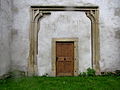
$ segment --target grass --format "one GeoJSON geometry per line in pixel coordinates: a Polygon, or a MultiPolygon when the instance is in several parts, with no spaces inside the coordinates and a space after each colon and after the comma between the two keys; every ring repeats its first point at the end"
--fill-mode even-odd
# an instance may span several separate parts
{"type": "Polygon", "coordinates": [[[0,80],[0,90],[120,90],[120,76],[99,76],[89,77],[85,76],[87,77],[29,77],[15,78],[11,78],[4,80],[0,80]]]}

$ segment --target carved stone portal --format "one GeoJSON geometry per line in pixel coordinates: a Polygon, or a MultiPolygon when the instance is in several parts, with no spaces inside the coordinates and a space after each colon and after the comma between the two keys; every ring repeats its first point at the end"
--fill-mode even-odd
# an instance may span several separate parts
{"type": "Polygon", "coordinates": [[[45,17],[46,15],[50,15],[51,13],[49,12],[53,11],[80,11],[85,12],[87,17],[91,20],[91,40],[92,38],[91,42],[92,56],[91,60],[92,64],[92,68],[96,70],[96,74],[100,74],[100,68],[99,64],[100,56],[100,49],[99,32],[99,27],[98,23],[99,13],[98,6],[31,6],[31,28],[29,33],[30,41],[29,60],[28,58],[28,75],[32,76],[33,75],[37,75],[38,72],[37,67],[38,69],[37,62],[38,46],[38,33],[40,28],[39,23],[41,18],[45,17]],[[67,7],[67,10],[66,9],[67,7]]]}

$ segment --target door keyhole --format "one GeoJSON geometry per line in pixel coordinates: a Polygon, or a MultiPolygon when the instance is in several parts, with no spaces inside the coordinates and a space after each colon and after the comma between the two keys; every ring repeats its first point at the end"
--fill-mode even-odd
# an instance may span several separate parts
{"type": "Polygon", "coordinates": [[[66,58],[63,59],[66,60],[66,58]]]}

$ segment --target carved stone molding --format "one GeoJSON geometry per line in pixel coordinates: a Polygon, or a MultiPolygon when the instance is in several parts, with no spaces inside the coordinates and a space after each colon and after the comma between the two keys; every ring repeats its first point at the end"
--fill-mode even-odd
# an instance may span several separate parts
{"type": "Polygon", "coordinates": [[[92,56],[91,60],[92,64],[92,68],[95,69],[97,74],[100,74],[100,69],[99,65],[100,55],[99,38],[99,30],[98,21],[99,15],[98,6],[31,6],[31,26],[29,34],[30,40],[30,46],[28,62],[28,75],[37,75],[38,71],[37,61],[38,47],[38,33],[40,29],[39,23],[41,19],[42,18],[47,15],[48,15],[52,14],[49,12],[54,11],[80,11],[85,12],[87,17],[91,20],[91,40],[92,56]]]}
{"type": "Polygon", "coordinates": [[[41,11],[38,9],[36,10],[32,10],[32,14],[31,15],[32,19],[31,23],[31,27],[29,35],[30,35],[30,49],[29,53],[28,68],[28,75],[37,75],[38,69],[37,65],[37,61],[38,47],[38,33],[40,28],[39,23],[40,19],[46,15],[50,14],[50,13],[46,11],[47,12],[41,11]]]}
{"type": "Polygon", "coordinates": [[[91,60],[92,63],[92,68],[96,70],[96,74],[100,74],[100,68],[99,64],[100,56],[100,48],[99,44],[100,46],[99,39],[99,31],[98,18],[99,18],[98,13],[99,13],[98,8],[97,10],[93,10],[87,11],[85,12],[87,17],[91,20],[91,40],[92,38],[91,43],[92,49],[91,47],[92,51],[92,59],[91,57],[92,61],[91,60]]]}

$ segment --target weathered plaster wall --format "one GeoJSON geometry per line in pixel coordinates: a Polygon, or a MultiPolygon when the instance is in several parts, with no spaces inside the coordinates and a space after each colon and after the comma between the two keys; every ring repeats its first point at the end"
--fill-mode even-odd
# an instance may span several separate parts
{"type": "Polygon", "coordinates": [[[9,60],[11,59],[10,52],[10,46],[11,36],[12,22],[12,9],[11,11],[12,7],[12,0],[0,0],[0,76],[7,73],[10,69],[10,65],[11,61],[9,60]]]}
{"type": "MultiPolygon", "coordinates": [[[[12,65],[13,69],[18,69],[26,71],[27,69],[27,65],[29,50],[29,38],[30,18],[30,6],[37,5],[69,5],[73,6],[78,5],[88,5],[89,3],[94,4],[99,6],[100,10],[100,50],[101,58],[100,63],[101,71],[113,71],[117,69],[119,69],[120,70],[120,26],[120,15],[119,10],[120,12],[120,7],[119,5],[120,1],[118,0],[33,0],[14,0],[14,9],[13,7],[14,13],[14,21],[13,28],[14,26],[13,32],[13,36],[11,47],[12,45],[12,65]]],[[[75,25],[76,21],[71,27],[71,31],[69,31],[75,34],[71,35],[70,33],[68,34],[66,34],[57,35],[58,33],[62,33],[63,28],[61,28],[58,25],[57,27],[57,23],[62,23],[62,21],[54,21],[57,20],[59,16],[62,18],[61,14],[62,15],[68,16],[68,20],[72,23],[74,19],[78,19],[76,17],[67,15],[64,13],[52,13],[52,14],[54,17],[48,16],[41,20],[42,22],[40,23],[41,29],[41,35],[39,32],[39,48],[38,60],[40,69],[39,74],[48,73],[50,72],[51,63],[49,62],[47,62],[50,61],[50,47],[46,46],[46,44],[50,44],[51,41],[49,41],[51,38],[56,36],[63,37],[71,37],[69,36],[75,37],[75,35],[80,38],[83,36],[77,36],[79,35],[78,33],[76,34],[73,29],[74,28],[76,24],[75,25]],[[40,49],[44,45],[47,49],[48,47],[49,52],[43,55],[42,54],[40,55],[40,50],[42,50],[45,52],[46,52],[44,48],[40,49]],[[47,59],[48,61],[45,61],[39,57],[42,56],[43,58],[47,58],[47,59]],[[49,38],[45,38],[44,39],[45,35],[49,35],[46,37],[51,37],[49,38]],[[70,18],[70,17],[74,17],[71,21],[70,18]],[[51,24],[47,24],[49,20],[51,24]],[[46,42],[42,43],[40,41],[44,41],[43,40],[46,42]],[[59,27],[61,30],[62,31],[58,31],[59,29],[59,27]],[[55,34],[52,32],[56,32],[55,34]],[[47,20],[48,18],[48,21],[44,21],[47,20]],[[55,28],[56,30],[56,31],[54,30],[55,28]],[[47,57],[45,56],[46,54],[47,56],[47,57]],[[50,29],[49,31],[47,30],[50,29]],[[63,36],[66,35],[68,36],[63,36]],[[42,30],[43,28],[43,32],[42,30]]],[[[80,71],[84,71],[84,67],[85,68],[89,66],[87,63],[85,67],[84,66],[84,61],[80,62],[80,71]]],[[[84,22],[85,21],[80,18],[81,22],[78,23],[81,23],[77,28],[79,27],[81,29],[82,26],[85,30],[88,28],[86,27],[86,28],[81,24],[84,22]]],[[[86,26],[90,24],[86,17],[85,22],[87,21],[89,23],[84,23],[85,25],[86,26]]],[[[86,60],[90,58],[90,56],[89,58],[90,52],[89,55],[86,57],[80,57],[82,58],[86,58],[86,60]]],[[[82,13],[78,14],[75,14],[75,16],[83,15],[82,14],[82,13]]],[[[79,43],[82,44],[86,45],[87,44],[83,42],[79,43]]],[[[81,33],[83,33],[80,29],[78,32],[81,33]]],[[[66,23],[66,18],[63,23],[63,24],[66,23]]],[[[71,25],[71,24],[67,23],[68,26],[71,25]]],[[[79,46],[79,50],[81,47],[83,46],[79,46]]],[[[90,47],[88,50],[89,53],[90,49],[90,47]]],[[[85,33],[89,33],[86,31],[85,31],[85,33]]],[[[87,49],[85,47],[83,50],[84,52],[84,49],[87,49]]],[[[84,15],[81,17],[85,17],[84,15]]],[[[64,26],[68,28],[70,27],[64,26]]],[[[66,31],[65,33],[68,31],[66,29],[66,31]]],[[[60,26],[63,27],[64,25],[60,26]]],[[[88,39],[87,39],[88,41],[90,40],[88,39]]],[[[82,51],[78,51],[81,52],[82,52],[82,51]]]]}
{"type": "Polygon", "coordinates": [[[39,48],[38,49],[38,65],[39,75],[46,73],[50,74],[52,69],[52,61],[51,57],[52,49],[52,38],[75,38],[75,37],[79,39],[78,42],[78,46],[79,64],[79,71],[84,71],[88,68],[91,67],[91,58],[90,43],[91,35],[90,37],[91,30],[90,32],[91,26],[90,21],[87,17],[84,12],[51,12],[51,14],[50,16],[46,16],[41,20],[40,27],[38,43],[39,48]]]}

